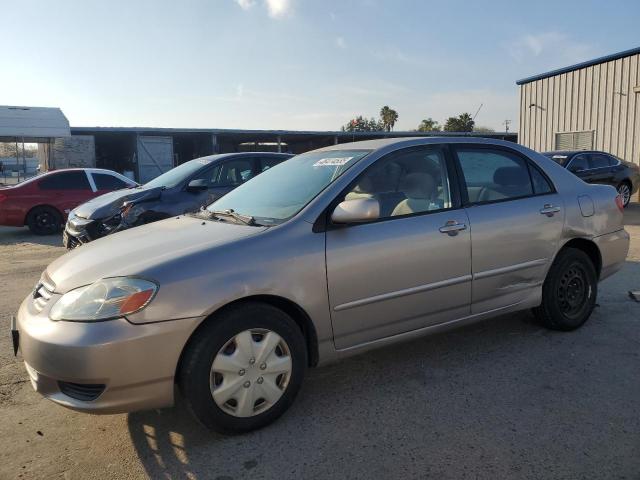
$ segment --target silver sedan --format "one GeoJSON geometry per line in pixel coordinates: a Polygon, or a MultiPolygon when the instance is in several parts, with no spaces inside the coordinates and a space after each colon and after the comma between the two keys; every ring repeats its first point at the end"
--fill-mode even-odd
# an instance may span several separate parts
{"type": "Polygon", "coordinates": [[[275,420],[292,404],[307,369],[364,351],[498,315],[528,309],[548,328],[567,331],[578,328],[588,319],[596,303],[598,282],[616,272],[624,263],[630,240],[622,225],[622,203],[613,187],[587,184],[546,157],[513,143],[469,138],[434,138],[426,139],[391,139],[338,145],[296,156],[251,180],[197,214],[176,217],[100,239],[53,262],[21,306],[13,332],[35,389],[55,403],[84,412],[111,413],[171,406],[176,386],[194,415],[206,426],[222,432],[241,432],[259,428],[275,420]]]}

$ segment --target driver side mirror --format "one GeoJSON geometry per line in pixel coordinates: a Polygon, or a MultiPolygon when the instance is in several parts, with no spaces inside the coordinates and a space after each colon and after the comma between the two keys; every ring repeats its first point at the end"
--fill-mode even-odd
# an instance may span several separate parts
{"type": "Polygon", "coordinates": [[[359,198],[361,199],[346,200],[337,205],[331,216],[332,222],[339,224],[360,223],[375,220],[380,217],[380,205],[378,201],[372,198],[359,198]]]}
{"type": "Polygon", "coordinates": [[[204,179],[194,179],[189,182],[187,186],[186,190],[190,192],[196,192],[203,191],[208,189],[208,182],[204,179]]]}

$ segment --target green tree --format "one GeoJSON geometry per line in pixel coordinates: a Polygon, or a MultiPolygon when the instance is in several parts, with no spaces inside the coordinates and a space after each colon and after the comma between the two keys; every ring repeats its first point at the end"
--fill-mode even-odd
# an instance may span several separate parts
{"type": "Polygon", "coordinates": [[[351,120],[345,125],[340,129],[347,132],[362,132],[379,131],[383,129],[382,123],[374,118],[367,119],[360,115],[351,120]]]}
{"type": "Polygon", "coordinates": [[[445,131],[456,132],[469,132],[473,131],[475,123],[473,119],[469,113],[464,113],[456,117],[450,117],[446,120],[444,128],[445,131]]]}
{"type": "Polygon", "coordinates": [[[388,106],[383,106],[380,111],[380,121],[385,131],[391,131],[393,128],[399,116],[397,112],[388,106]]]}
{"type": "Polygon", "coordinates": [[[474,132],[485,133],[493,133],[496,131],[493,128],[484,126],[474,126],[473,130],[474,132]]]}
{"type": "Polygon", "coordinates": [[[417,131],[424,132],[428,132],[439,131],[441,130],[440,126],[437,121],[433,120],[430,116],[429,118],[422,120],[422,121],[418,127],[417,131]]]}

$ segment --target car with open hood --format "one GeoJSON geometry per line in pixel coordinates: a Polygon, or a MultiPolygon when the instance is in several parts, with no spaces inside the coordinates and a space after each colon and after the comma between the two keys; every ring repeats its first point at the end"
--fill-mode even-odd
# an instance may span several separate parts
{"type": "Polygon", "coordinates": [[[195,214],[181,215],[99,239],[62,256],[46,268],[32,293],[23,301],[12,329],[14,348],[20,350],[34,389],[59,405],[85,412],[112,413],[171,406],[176,390],[201,423],[221,432],[244,432],[267,425],[284,413],[294,400],[307,370],[360,352],[525,309],[532,309],[539,322],[550,329],[569,331],[584,325],[596,305],[598,283],[621,269],[629,249],[629,236],[624,229],[621,198],[611,186],[586,184],[551,159],[514,143],[488,139],[436,138],[390,139],[341,144],[302,154],[271,168],[195,214]]]}
{"type": "Polygon", "coordinates": [[[100,196],[82,204],[70,212],[63,236],[63,244],[69,249],[116,232],[188,212],[198,211],[202,207],[206,206],[251,178],[291,157],[291,154],[262,152],[221,154],[198,158],[184,163],[146,183],[135,188],[113,192],[100,196]]]}

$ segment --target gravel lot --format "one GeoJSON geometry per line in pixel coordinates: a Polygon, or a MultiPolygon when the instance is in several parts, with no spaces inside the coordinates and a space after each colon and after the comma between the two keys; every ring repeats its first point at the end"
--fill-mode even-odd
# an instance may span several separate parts
{"type": "Polygon", "coordinates": [[[48,263],[64,252],[59,238],[41,238],[30,235],[26,229],[0,228],[0,479],[23,478],[166,478],[189,479],[288,478],[619,478],[640,479],[640,303],[631,302],[627,290],[640,290],[640,204],[627,210],[627,230],[633,235],[632,249],[623,271],[600,285],[599,306],[586,326],[574,333],[551,332],[537,326],[528,312],[505,316],[466,328],[361,355],[341,363],[310,371],[296,404],[279,422],[261,431],[238,437],[224,437],[208,432],[193,421],[180,405],[171,409],[110,416],[93,416],[71,412],[34,394],[19,356],[14,359],[9,336],[9,319],[48,263]]]}

